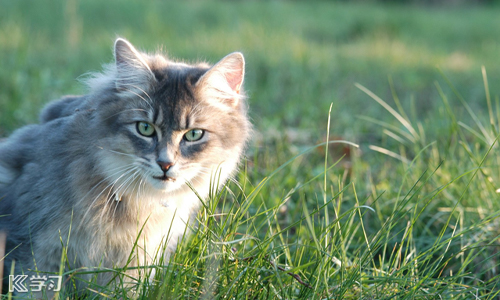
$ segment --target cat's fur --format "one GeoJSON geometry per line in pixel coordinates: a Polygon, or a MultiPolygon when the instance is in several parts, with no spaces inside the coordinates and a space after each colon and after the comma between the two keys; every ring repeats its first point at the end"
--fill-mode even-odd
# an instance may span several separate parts
{"type": "MultiPolygon", "coordinates": [[[[212,67],[204,63],[193,65],[171,61],[159,55],[149,55],[138,52],[127,40],[119,39],[115,42],[115,63],[106,66],[103,73],[94,74],[87,82],[91,92],[83,96],[69,96],[48,105],[41,114],[39,124],[22,127],[0,145],[0,217],[0,229],[8,233],[6,262],[16,259],[16,274],[33,270],[54,272],[59,270],[63,245],[67,247],[68,259],[71,268],[125,266],[136,242],[135,257],[128,266],[151,264],[155,258],[174,249],[178,239],[185,233],[187,221],[191,223],[202,202],[186,182],[203,198],[208,196],[211,176],[222,185],[233,174],[239,162],[251,129],[242,88],[244,72],[244,60],[241,53],[231,53],[212,67]],[[137,128],[139,120],[155,125],[156,133],[154,137],[141,136],[137,128]],[[189,142],[183,136],[190,129],[202,129],[206,131],[199,141],[189,142]],[[162,171],[160,163],[168,163],[167,172],[162,171]]],[[[112,274],[100,276],[98,280],[103,283],[110,279],[112,274]]]]}

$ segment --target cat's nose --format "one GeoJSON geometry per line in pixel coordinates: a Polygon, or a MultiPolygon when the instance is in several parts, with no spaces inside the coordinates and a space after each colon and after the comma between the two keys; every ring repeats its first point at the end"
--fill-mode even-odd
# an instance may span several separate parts
{"type": "Polygon", "coordinates": [[[157,160],[157,164],[160,166],[161,170],[165,173],[175,164],[171,162],[160,161],[162,160],[157,160]]]}

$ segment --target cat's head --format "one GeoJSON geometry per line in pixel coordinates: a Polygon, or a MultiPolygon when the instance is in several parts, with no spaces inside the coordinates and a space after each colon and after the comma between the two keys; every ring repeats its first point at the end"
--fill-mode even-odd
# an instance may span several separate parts
{"type": "Polygon", "coordinates": [[[192,65],[169,60],[160,55],[149,55],[139,52],[127,40],[119,39],[115,43],[115,62],[102,73],[96,75],[88,81],[94,103],[93,131],[101,131],[95,143],[100,168],[114,185],[116,193],[147,193],[152,191],[173,192],[186,188],[187,181],[196,189],[208,189],[210,178],[220,178],[221,184],[233,173],[240,159],[251,130],[247,115],[247,109],[242,87],[244,76],[244,59],[242,54],[237,52],[229,54],[211,67],[204,63],[192,65]]]}

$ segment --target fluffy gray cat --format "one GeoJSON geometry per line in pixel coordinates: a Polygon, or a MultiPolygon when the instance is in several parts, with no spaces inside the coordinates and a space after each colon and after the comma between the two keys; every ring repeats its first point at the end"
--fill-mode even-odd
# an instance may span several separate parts
{"type": "MultiPolygon", "coordinates": [[[[115,63],[108,65],[102,73],[94,74],[87,82],[90,92],[83,96],[69,96],[48,105],[41,114],[40,123],[21,128],[0,145],[0,231],[7,231],[7,262],[16,261],[16,274],[33,274],[34,270],[56,272],[60,269],[63,246],[67,248],[68,262],[71,268],[123,267],[133,251],[135,257],[128,266],[152,264],[156,258],[173,250],[201,205],[201,201],[191,187],[203,198],[208,195],[212,178],[222,184],[233,175],[240,161],[250,130],[245,99],[242,89],[244,73],[244,59],[241,53],[229,54],[212,67],[203,63],[192,65],[169,60],[160,55],[150,55],[139,52],[125,39],[117,39],[114,46],[115,63]],[[132,248],[137,240],[137,250],[132,248]]],[[[97,280],[104,285],[113,274],[103,273],[97,280]]],[[[6,274],[10,273],[10,265],[6,263],[6,274]]]]}

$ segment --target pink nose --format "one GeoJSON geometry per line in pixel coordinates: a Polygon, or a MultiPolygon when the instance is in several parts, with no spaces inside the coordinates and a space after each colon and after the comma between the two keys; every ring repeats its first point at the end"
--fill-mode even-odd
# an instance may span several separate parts
{"type": "Polygon", "coordinates": [[[165,174],[174,164],[175,163],[170,162],[166,162],[158,160],[157,163],[160,167],[165,174]]]}

